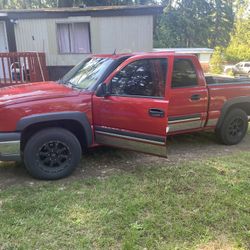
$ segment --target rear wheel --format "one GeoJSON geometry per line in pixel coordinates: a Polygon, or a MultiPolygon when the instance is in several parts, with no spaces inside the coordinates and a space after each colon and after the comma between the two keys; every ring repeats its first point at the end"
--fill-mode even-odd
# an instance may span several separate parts
{"type": "Polygon", "coordinates": [[[49,128],[38,132],[29,139],[24,149],[24,162],[27,169],[30,174],[34,177],[39,179],[52,180],[59,179],[70,175],[79,163],[81,158],[81,146],[77,138],[70,131],[60,128],[49,128]]]}
{"type": "Polygon", "coordinates": [[[238,144],[244,137],[246,134],[248,127],[248,117],[246,113],[243,110],[239,109],[232,109],[226,116],[222,124],[219,128],[216,129],[216,134],[218,138],[223,144],[230,145],[238,144]]]}

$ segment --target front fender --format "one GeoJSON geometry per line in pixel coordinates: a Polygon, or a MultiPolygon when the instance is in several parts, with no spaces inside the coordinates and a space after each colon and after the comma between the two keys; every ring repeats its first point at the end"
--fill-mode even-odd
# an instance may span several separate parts
{"type": "Polygon", "coordinates": [[[56,121],[65,120],[73,120],[79,122],[85,131],[86,136],[87,144],[89,147],[93,142],[93,138],[91,126],[85,113],[81,112],[73,111],[75,112],[60,112],[37,114],[24,117],[20,119],[17,123],[16,127],[16,131],[22,131],[28,127],[32,125],[44,122],[56,121]]]}

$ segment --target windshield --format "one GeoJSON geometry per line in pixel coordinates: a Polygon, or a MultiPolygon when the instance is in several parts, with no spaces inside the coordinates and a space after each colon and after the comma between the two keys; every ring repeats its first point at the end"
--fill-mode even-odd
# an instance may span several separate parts
{"type": "Polygon", "coordinates": [[[98,82],[108,67],[113,61],[112,59],[108,58],[102,58],[94,57],[92,58],[88,58],[82,61],[68,72],[60,81],[60,83],[74,87],[80,89],[89,89],[98,82]]]}

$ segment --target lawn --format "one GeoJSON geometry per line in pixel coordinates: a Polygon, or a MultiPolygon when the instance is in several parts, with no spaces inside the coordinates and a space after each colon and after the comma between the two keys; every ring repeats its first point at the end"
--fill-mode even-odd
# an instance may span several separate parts
{"type": "Polygon", "coordinates": [[[0,249],[134,249],[200,249],[204,250],[217,249],[250,249],[250,153],[242,152],[233,155],[179,163],[177,165],[137,166],[134,171],[117,173],[106,178],[91,178],[69,182],[42,182],[30,187],[17,185],[1,190],[0,197],[0,249]]]}

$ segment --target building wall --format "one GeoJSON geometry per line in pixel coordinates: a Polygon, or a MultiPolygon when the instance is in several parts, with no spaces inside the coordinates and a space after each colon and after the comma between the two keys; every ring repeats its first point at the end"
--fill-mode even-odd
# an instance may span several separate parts
{"type": "Polygon", "coordinates": [[[88,55],[84,54],[59,54],[56,33],[56,24],[59,23],[82,22],[89,22],[90,24],[91,45],[92,53],[113,53],[116,48],[119,51],[123,51],[128,52],[128,50],[135,51],[151,51],[153,47],[153,16],[129,16],[107,17],[92,17],[86,16],[55,19],[30,19],[21,20],[19,19],[15,25],[15,32],[17,47],[17,51],[25,52],[26,51],[41,51],[46,53],[47,63],[48,66],[69,66],[74,65],[88,55]]]}
{"type": "Polygon", "coordinates": [[[92,42],[94,52],[99,53],[113,53],[115,49],[120,50],[143,51],[152,51],[153,47],[153,16],[132,16],[128,17],[124,16],[122,17],[99,17],[91,19],[91,27],[93,28],[91,32],[92,42]]]}
{"type": "Polygon", "coordinates": [[[212,53],[200,53],[199,56],[199,60],[203,69],[203,70],[206,74],[209,70],[209,64],[212,53]]]}
{"type": "Polygon", "coordinates": [[[201,63],[209,63],[210,61],[210,60],[212,53],[200,53],[199,55],[199,59],[201,63]]]}

